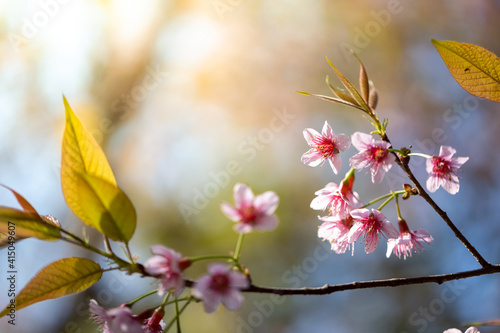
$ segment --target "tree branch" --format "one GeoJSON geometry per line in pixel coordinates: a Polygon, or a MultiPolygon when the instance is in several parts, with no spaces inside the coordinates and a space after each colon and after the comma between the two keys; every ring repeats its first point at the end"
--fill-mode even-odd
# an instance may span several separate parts
{"type": "MultiPolygon", "coordinates": [[[[309,287],[292,289],[290,288],[281,288],[263,287],[252,284],[248,288],[241,291],[245,292],[270,294],[283,295],[326,295],[341,291],[385,287],[396,287],[406,285],[433,283],[441,284],[448,281],[461,279],[491,274],[500,273],[500,265],[489,265],[489,266],[474,270],[445,274],[406,278],[395,278],[380,280],[353,282],[343,284],[331,285],[326,284],[320,287],[309,287]]],[[[195,281],[189,280],[185,280],[186,287],[192,287],[195,281]]]]}

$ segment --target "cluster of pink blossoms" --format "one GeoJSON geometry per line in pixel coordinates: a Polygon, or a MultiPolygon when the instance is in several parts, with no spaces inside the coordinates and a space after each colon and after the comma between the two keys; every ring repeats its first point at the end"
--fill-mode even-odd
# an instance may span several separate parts
{"type": "MultiPolygon", "coordinates": [[[[234,228],[238,233],[244,234],[257,230],[261,231],[270,230],[277,226],[278,220],[274,213],[279,203],[279,198],[275,192],[269,191],[256,196],[247,185],[239,183],[234,186],[234,206],[225,202],[221,202],[221,210],[229,219],[237,223],[234,228]]],[[[212,313],[222,304],[229,310],[234,311],[240,307],[244,299],[241,290],[248,288],[250,284],[248,278],[243,274],[221,263],[213,263],[208,268],[208,273],[200,277],[194,284],[192,290],[192,295],[203,302],[204,308],[207,313],[212,313]]],[[[90,301],[90,310],[94,319],[101,324],[101,330],[105,333],[160,333],[166,327],[162,320],[164,313],[156,310],[150,318],[145,313],[138,315],[134,315],[129,307],[125,304],[113,309],[105,309],[99,306],[95,300],[90,301]]],[[[170,291],[174,297],[180,296],[185,286],[183,271],[191,265],[191,259],[182,257],[180,253],[160,245],[153,245],[150,250],[154,255],[144,262],[144,271],[149,275],[155,277],[159,280],[158,294],[161,296],[170,291]]]]}
{"type": "MultiPolygon", "coordinates": [[[[365,243],[365,253],[371,253],[376,249],[381,235],[387,239],[387,258],[392,253],[399,257],[406,257],[423,250],[422,242],[430,243],[434,240],[429,233],[422,229],[411,231],[404,220],[398,220],[399,231],[389,222],[381,212],[375,209],[370,210],[360,207],[361,203],[358,194],[352,190],[355,175],[350,171],[340,185],[329,183],[322,189],[316,192],[317,197],[311,202],[311,208],[318,210],[328,210],[329,215],[317,217],[323,222],[318,230],[318,237],[330,241],[332,250],[338,253],[343,253],[362,236],[365,243]]],[[[366,168],[371,172],[371,179],[373,183],[380,183],[386,173],[390,170],[396,159],[389,143],[381,140],[376,140],[369,134],[357,132],[352,135],[352,144],[359,152],[349,159],[351,168],[358,170],[366,168]]],[[[302,156],[302,162],[307,165],[314,166],[322,165],[327,159],[334,173],[338,174],[342,164],[339,153],[346,150],[350,145],[349,138],[344,134],[335,134],[326,120],[321,134],[310,128],[305,129],[303,133],[306,140],[311,148],[302,156]]],[[[456,194],[459,189],[457,170],[468,160],[468,157],[452,157],[456,151],[448,146],[441,146],[439,155],[428,156],[426,168],[429,175],[427,181],[427,187],[430,192],[434,192],[441,186],[451,194],[456,194]]]]}
{"type": "MultiPolygon", "coordinates": [[[[368,167],[371,173],[371,178],[373,183],[377,183],[381,182],[386,172],[390,170],[396,158],[392,151],[389,143],[381,140],[376,140],[369,134],[359,132],[355,132],[352,136],[352,144],[359,152],[350,158],[350,166],[356,170],[360,170],[368,167]]],[[[325,121],[321,135],[312,128],[305,129],[303,133],[306,140],[311,148],[307,152],[302,155],[302,162],[307,165],[314,166],[322,165],[328,159],[334,173],[337,175],[342,164],[339,153],[345,151],[350,145],[348,137],[344,134],[335,135],[330,125],[325,121]]],[[[429,156],[426,163],[426,169],[429,175],[426,184],[427,188],[430,192],[434,192],[441,186],[451,194],[456,194],[459,189],[459,178],[457,172],[460,167],[468,160],[468,157],[451,157],[457,152],[454,148],[447,146],[441,146],[439,155],[429,156]]]]}

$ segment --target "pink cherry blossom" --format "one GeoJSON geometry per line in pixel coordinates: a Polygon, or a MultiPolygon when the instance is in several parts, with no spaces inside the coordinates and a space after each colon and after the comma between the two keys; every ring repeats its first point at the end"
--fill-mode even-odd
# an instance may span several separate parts
{"type": "Polygon", "coordinates": [[[392,252],[400,259],[402,254],[405,260],[407,256],[412,256],[412,252],[419,253],[419,251],[423,251],[423,246],[420,242],[425,242],[429,244],[433,241],[433,237],[425,230],[421,229],[414,231],[410,231],[405,221],[401,219],[398,223],[400,232],[398,238],[392,238],[388,239],[388,244],[387,250],[386,257],[389,258],[392,252]]]}
{"type": "Polygon", "coordinates": [[[160,245],[151,246],[151,252],[156,255],[147,260],[144,264],[145,271],[149,274],[157,277],[161,279],[158,290],[158,294],[162,296],[168,291],[173,290],[173,295],[176,297],[180,295],[184,287],[184,282],[182,274],[182,270],[189,266],[189,262],[181,259],[182,255],[173,250],[160,245]]]}
{"type": "Polygon", "coordinates": [[[470,158],[468,157],[463,157],[451,158],[456,152],[456,150],[449,146],[441,146],[440,151],[438,156],[433,156],[427,159],[426,165],[426,169],[429,174],[426,185],[429,192],[434,192],[441,186],[448,192],[451,194],[456,194],[459,190],[459,178],[456,171],[470,158]]]}
{"type": "Polygon", "coordinates": [[[357,208],[357,206],[360,202],[358,194],[350,189],[347,181],[343,181],[340,186],[332,182],[328,184],[322,189],[314,193],[318,196],[314,199],[313,199],[310,205],[311,208],[317,210],[322,210],[329,209],[333,215],[338,215],[340,219],[349,216],[350,211],[357,208]]]}
{"type": "Polygon", "coordinates": [[[101,329],[103,333],[144,333],[143,325],[140,319],[132,313],[131,309],[125,304],[123,304],[116,308],[110,309],[101,308],[96,301],[92,299],[90,302],[90,310],[92,318],[101,325],[101,329]]]}
{"type": "Polygon", "coordinates": [[[348,234],[353,221],[352,222],[352,217],[345,219],[341,219],[337,216],[328,216],[324,217],[319,217],[320,220],[324,221],[324,223],[318,227],[318,237],[329,241],[331,245],[331,249],[338,254],[345,253],[350,246],[351,245],[348,240],[348,234]]]}
{"type": "MultiPolygon", "coordinates": [[[[461,330],[455,328],[451,328],[444,331],[443,333],[462,333],[461,330]]],[[[475,327],[470,327],[464,332],[467,333],[480,333],[480,331],[475,327]]]]}
{"type": "Polygon", "coordinates": [[[396,238],[398,235],[396,228],[392,225],[380,211],[373,209],[371,211],[367,209],[358,209],[351,211],[351,215],[354,219],[354,223],[349,232],[348,237],[349,243],[355,243],[362,233],[365,241],[365,253],[372,253],[376,248],[381,234],[385,235],[388,238],[396,238]]]}
{"type": "Polygon", "coordinates": [[[350,166],[356,169],[360,170],[366,167],[370,167],[372,182],[377,183],[381,182],[386,172],[390,170],[395,160],[395,156],[388,151],[390,144],[380,140],[376,140],[369,134],[359,132],[355,132],[352,136],[352,145],[360,152],[350,158],[350,166]]]}
{"type": "Polygon", "coordinates": [[[278,225],[278,220],[274,213],[277,208],[279,202],[279,198],[276,193],[272,191],[268,191],[256,196],[255,196],[250,188],[246,185],[238,182],[234,187],[234,207],[223,201],[220,207],[223,213],[231,220],[238,223],[234,226],[234,230],[240,233],[249,233],[255,229],[262,231],[274,229],[278,225]]]}
{"type": "Polygon", "coordinates": [[[340,151],[345,151],[350,145],[349,137],[344,134],[335,135],[335,134],[326,120],[322,130],[322,134],[311,128],[306,128],[303,132],[304,137],[311,149],[302,155],[301,161],[305,164],[314,167],[319,165],[323,165],[327,159],[333,171],[336,175],[340,171],[342,163],[340,156],[338,155],[340,151]]]}
{"type": "Polygon", "coordinates": [[[230,268],[225,265],[218,263],[216,263],[209,266],[207,274],[198,279],[194,285],[192,292],[195,297],[202,300],[206,313],[213,313],[217,308],[221,302],[228,310],[233,311],[239,308],[243,301],[243,296],[240,291],[241,290],[249,287],[249,282],[245,275],[230,270],[230,268]]]}

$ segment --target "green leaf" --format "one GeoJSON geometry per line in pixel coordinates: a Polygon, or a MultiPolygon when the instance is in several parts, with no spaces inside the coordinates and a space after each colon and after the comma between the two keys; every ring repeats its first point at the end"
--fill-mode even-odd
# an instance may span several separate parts
{"type": "Polygon", "coordinates": [[[135,210],[131,202],[122,190],[117,187],[115,178],[104,153],[92,136],[83,126],[73,112],[66,99],[63,96],[66,115],[66,125],[63,138],[62,151],[61,180],[64,195],[66,202],[70,208],[84,223],[95,228],[105,235],[113,240],[126,242],[132,237],[136,224],[136,215],[135,210]]]}
{"type": "MultiPolygon", "coordinates": [[[[42,217],[35,213],[23,211],[13,208],[0,206],[0,234],[8,235],[9,231],[15,230],[16,241],[24,238],[33,237],[48,241],[55,241],[61,237],[60,230],[56,225],[49,223],[42,217]],[[11,229],[14,223],[14,229],[11,229]]],[[[0,237],[2,244],[8,236],[0,237]]]]}
{"type": "Polygon", "coordinates": [[[488,50],[474,44],[465,43],[461,43],[454,41],[440,41],[432,39],[433,44],[439,52],[450,72],[459,85],[472,95],[485,98],[495,102],[500,102],[500,59],[493,53],[488,50]]]}
{"type": "MultiPolygon", "coordinates": [[[[53,299],[80,292],[88,288],[100,280],[103,271],[99,265],[93,261],[85,258],[72,257],[59,260],[50,264],[42,269],[19,293],[15,298],[16,311],[35,303],[50,299],[53,299]]],[[[7,307],[0,313],[0,318],[9,313],[9,308],[7,307]]]]}
{"type": "Polygon", "coordinates": [[[129,241],[135,230],[137,217],[135,209],[131,202],[124,192],[116,186],[102,179],[84,174],[76,174],[76,195],[72,203],[75,213],[81,218],[84,223],[94,227],[112,240],[121,241],[129,241]]]}

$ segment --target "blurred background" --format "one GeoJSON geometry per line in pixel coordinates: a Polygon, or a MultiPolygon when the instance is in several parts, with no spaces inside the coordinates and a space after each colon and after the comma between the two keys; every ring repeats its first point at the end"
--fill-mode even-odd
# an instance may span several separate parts
{"type": "MultiPolygon", "coordinates": [[[[379,91],[379,116],[390,119],[388,133],[395,147],[412,146],[414,151],[437,155],[440,144],[456,147],[458,156],[471,157],[462,169],[459,194],[452,196],[440,189],[432,196],[489,262],[500,263],[500,213],[496,212],[499,197],[499,155],[495,155],[500,117],[498,104],[470,96],[453,80],[430,38],[476,43],[500,55],[499,25],[500,1],[489,0],[389,1],[248,1],[244,0],[176,1],[84,1],[42,0],[38,1],[0,1],[0,182],[23,194],[40,213],[54,215],[67,228],[78,234],[86,233],[100,247],[100,235],[83,226],[65,204],[59,180],[61,139],[64,128],[63,93],[75,112],[105,150],[118,182],[136,206],[139,222],[131,247],[142,263],[150,256],[149,246],[161,243],[186,255],[225,254],[233,250],[238,236],[218,208],[221,200],[232,202],[232,188],[237,181],[249,184],[257,194],[273,189],[282,199],[277,212],[281,223],[274,232],[248,234],[242,249],[242,263],[249,268],[255,284],[288,288],[453,272],[480,267],[439,217],[419,197],[402,202],[402,213],[411,229],[425,228],[436,240],[421,254],[405,260],[385,257],[386,245],[383,241],[374,253],[367,255],[358,243],[353,254],[337,255],[317,238],[317,212],[308,208],[315,192],[331,181],[338,183],[348,170],[348,158],[357,152],[353,146],[342,154],[344,165],[339,175],[334,175],[328,165],[315,169],[301,164],[300,157],[308,148],[301,131],[308,126],[319,131],[327,119],[336,134],[372,130],[360,111],[297,94],[297,90],[329,95],[325,75],[337,86],[341,86],[324,57],[329,57],[356,86],[359,66],[348,50],[353,49],[360,57],[379,91]]],[[[213,315],[204,314],[201,304],[191,304],[181,318],[185,332],[439,332],[462,323],[500,318],[500,276],[493,275],[446,283],[343,292],[325,296],[279,298],[249,293],[241,310],[233,313],[221,308],[213,315]]],[[[15,327],[0,319],[0,332],[96,332],[96,326],[88,320],[88,300],[94,298],[104,307],[115,307],[156,287],[153,280],[115,273],[106,273],[101,281],[83,293],[40,303],[17,312],[15,327]]],[[[30,239],[17,243],[18,292],[44,265],[67,256],[93,257],[90,253],[58,242],[50,243],[30,239]]],[[[408,182],[395,166],[381,184],[373,185],[365,172],[358,173],[354,188],[365,203],[408,182]]],[[[0,250],[1,278],[0,306],[8,304],[5,283],[7,254],[5,249],[0,250]]],[[[424,159],[410,161],[419,180],[426,182],[424,159]]],[[[0,205],[19,207],[10,191],[0,190],[0,205]]],[[[207,262],[201,262],[185,272],[193,280],[205,272],[207,262]]],[[[137,311],[160,302],[154,295],[133,308],[137,311]]],[[[391,221],[396,222],[393,202],[382,211],[391,221]]],[[[498,328],[482,328],[480,332],[498,332],[498,328]]]]}

